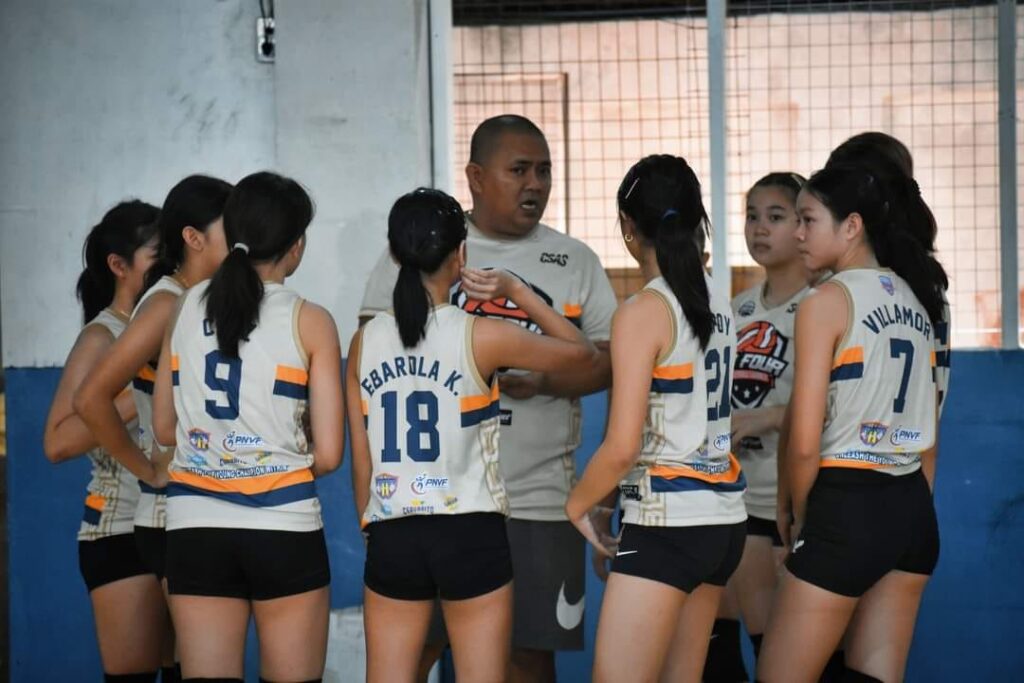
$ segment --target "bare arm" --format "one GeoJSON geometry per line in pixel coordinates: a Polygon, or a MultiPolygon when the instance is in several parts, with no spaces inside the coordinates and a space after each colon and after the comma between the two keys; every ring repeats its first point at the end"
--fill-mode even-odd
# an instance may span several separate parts
{"type": "Polygon", "coordinates": [[[143,366],[158,355],[166,327],[174,312],[176,297],[169,293],[159,292],[149,299],[103,358],[89,373],[74,395],[73,407],[107,452],[138,478],[148,483],[159,485],[157,469],[132,440],[115,407],[115,398],[143,366]]]}
{"type": "Polygon", "coordinates": [[[820,443],[825,414],[831,369],[837,344],[844,333],[847,322],[848,308],[846,297],[838,285],[826,283],[802,301],[796,316],[796,346],[794,388],[790,403],[792,416],[785,456],[788,484],[796,526],[801,527],[806,515],[807,498],[817,476],[820,464],[820,443]]]}
{"type": "MultiPolygon", "coordinates": [[[[86,425],[73,409],[73,396],[90,370],[96,365],[114,342],[114,336],[102,325],[89,325],[83,329],[69,355],[48,414],[44,431],[44,453],[50,462],[59,463],[78,456],[96,447],[98,442],[86,425]]],[[[121,422],[129,422],[137,416],[130,390],[123,388],[113,401],[121,422]]]]}
{"type": "Polygon", "coordinates": [[[346,376],[346,398],[352,460],[352,478],[353,492],[357,515],[360,521],[369,502],[372,465],[367,431],[364,419],[358,373],[362,330],[355,333],[350,344],[346,376]]]}
{"type": "Polygon", "coordinates": [[[162,446],[169,447],[176,445],[177,416],[174,405],[173,394],[173,357],[171,349],[171,339],[183,299],[179,299],[173,319],[166,327],[162,341],[159,361],[154,384],[153,411],[153,430],[155,441],[162,446]]]}
{"type": "Polygon", "coordinates": [[[652,295],[640,294],[621,306],[613,317],[611,349],[614,387],[611,410],[605,439],[589,463],[581,479],[571,492],[565,508],[570,521],[578,525],[592,508],[606,500],[633,466],[638,458],[647,408],[652,375],[658,357],[671,338],[671,323],[665,306],[652,295]]]}
{"type": "Polygon", "coordinates": [[[341,383],[341,354],[336,325],[331,315],[324,308],[309,302],[303,302],[298,321],[299,336],[309,359],[308,400],[314,462],[313,471],[316,476],[322,476],[336,470],[342,462],[344,445],[344,400],[341,383]]]}

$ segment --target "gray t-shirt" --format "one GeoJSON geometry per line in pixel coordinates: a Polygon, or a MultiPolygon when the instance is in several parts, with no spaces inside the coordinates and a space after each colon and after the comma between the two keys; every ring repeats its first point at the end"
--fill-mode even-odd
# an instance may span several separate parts
{"type": "MultiPolygon", "coordinates": [[[[518,519],[545,521],[565,520],[564,505],[569,491],[575,480],[574,452],[580,443],[581,419],[579,400],[539,396],[524,401],[501,396],[500,464],[510,501],[511,516],[518,519]]],[[[575,322],[592,341],[609,341],[611,321],[617,301],[606,274],[596,254],[582,242],[540,224],[524,238],[504,240],[486,237],[467,219],[468,230],[467,251],[468,266],[476,268],[502,268],[519,276],[556,310],[575,322]]],[[[378,261],[367,285],[359,316],[371,316],[391,308],[392,292],[399,269],[386,251],[378,261]]],[[[468,300],[459,288],[453,295],[453,302],[473,314],[512,321],[538,332],[537,326],[509,301],[480,302],[468,300]]]]}

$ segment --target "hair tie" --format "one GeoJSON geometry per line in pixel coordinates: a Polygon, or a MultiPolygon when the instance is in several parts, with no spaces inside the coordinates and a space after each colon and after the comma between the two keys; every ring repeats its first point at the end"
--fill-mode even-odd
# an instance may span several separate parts
{"type": "Polygon", "coordinates": [[[232,250],[242,250],[248,255],[250,251],[248,244],[237,242],[232,246],[232,250]]]}
{"type": "Polygon", "coordinates": [[[673,216],[678,215],[678,212],[674,209],[670,208],[665,211],[661,218],[662,222],[673,216]]]}

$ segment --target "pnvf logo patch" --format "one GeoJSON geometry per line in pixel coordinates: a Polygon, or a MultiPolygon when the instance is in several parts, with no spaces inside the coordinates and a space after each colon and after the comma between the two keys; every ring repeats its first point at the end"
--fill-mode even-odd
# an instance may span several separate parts
{"type": "Polygon", "coordinates": [[[414,494],[421,495],[428,491],[445,489],[449,488],[449,477],[432,477],[425,473],[421,473],[415,477],[410,487],[414,494]]]}
{"type": "Polygon", "coordinates": [[[223,438],[222,445],[227,452],[234,452],[239,449],[243,449],[258,448],[264,445],[264,441],[260,435],[238,433],[233,429],[223,438]]]}
{"type": "Polygon", "coordinates": [[[866,446],[873,446],[879,443],[884,437],[889,427],[881,422],[867,422],[860,425],[860,439],[866,446]]]}
{"type": "Polygon", "coordinates": [[[908,444],[916,444],[922,441],[922,432],[919,430],[909,429],[902,426],[898,426],[892,430],[889,440],[893,446],[902,446],[908,444]]]}
{"type": "Polygon", "coordinates": [[[715,449],[719,451],[725,452],[729,451],[731,444],[731,435],[728,433],[723,433],[716,436],[713,443],[715,449]]]}
{"type": "Polygon", "coordinates": [[[883,288],[890,296],[894,295],[895,287],[892,279],[888,276],[884,275],[880,275],[879,280],[883,288]]]}
{"type": "Polygon", "coordinates": [[[199,451],[207,451],[209,448],[210,433],[194,427],[187,432],[189,442],[192,447],[199,451]]]}
{"type": "Polygon", "coordinates": [[[378,475],[375,479],[375,491],[379,497],[386,499],[390,499],[397,490],[398,482],[398,477],[394,475],[385,473],[378,475]]]}

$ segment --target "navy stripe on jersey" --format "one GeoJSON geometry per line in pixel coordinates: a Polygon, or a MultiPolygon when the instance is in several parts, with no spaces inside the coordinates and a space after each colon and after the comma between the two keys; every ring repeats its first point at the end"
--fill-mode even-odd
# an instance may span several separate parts
{"type": "Polygon", "coordinates": [[[132,379],[132,385],[134,389],[147,394],[152,395],[154,390],[154,384],[152,381],[146,380],[137,377],[132,379]]]}
{"type": "Polygon", "coordinates": [[[168,485],[167,492],[168,497],[188,495],[206,496],[252,507],[268,507],[282,505],[315,498],[317,494],[314,482],[309,481],[257,494],[247,494],[236,492],[215,492],[202,489],[178,482],[172,482],[168,485]]]}
{"type": "Polygon", "coordinates": [[[308,395],[308,390],[307,386],[278,379],[274,381],[273,394],[294,399],[303,400],[307,399],[308,395]]]}
{"type": "Polygon", "coordinates": [[[84,506],[83,520],[86,524],[93,525],[99,524],[101,516],[101,511],[88,506],[84,506]]]}
{"type": "Polygon", "coordinates": [[[486,420],[497,416],[500,411],[499,401],[494,401],[482,408],[461,413],[461,426],[464,428],[475,426],[486,420]]]}
{"type": "Polygon", "coordinates": [[[863,378],[863,363],[851,363],[845,364],[833,369],[830,374],[830,381],[838,381],[863,378]]]}
{"type": "Polygon", "coordinates": [[[679,379],[675,380],[669,379],[652,379],[650,392],[654,393],[667,394],[688,394],[693,392],[693,381],[691,377],[687,379],[679,379]]]}
{"type": "Polygon", "coordinates": [[[140,480],[137,482],[139,483],[140,491],[144,493],[156,495],[167,495],[167,487],[155,488],[140,480]]]}
{"type": "Polygon", "coordinates": [[[741,471],[739,478],[734,482],[724,482],[712,483],[690,477],[683,476],[671,478],[650,476],[651,492],[656,493],[684,492],[706,490],[725,492],[740,492],[746,489],[746,480],[741,471]]]}

